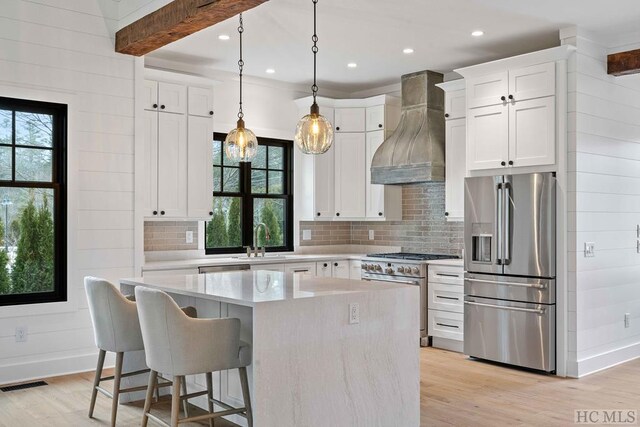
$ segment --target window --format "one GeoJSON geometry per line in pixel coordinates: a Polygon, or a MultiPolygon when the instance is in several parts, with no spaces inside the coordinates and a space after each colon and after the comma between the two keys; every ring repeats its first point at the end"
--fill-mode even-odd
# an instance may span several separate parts
{"type": "Polygon", "coordinates": [[[0,305],[40,303],[66,300],[66,196],[65,192],[66,170],[66,143],[67,105],[4,98],[0,98],[0,305]]]}
{"type": "Polygon", "coordinates": [[[270,237],[267,241],[264,231],[260,229],[258,236],[258,246],[265,246],[268,251],[293,251],[293,210],[292,187],[292,142],[288,141],[262,138],[258,138],[258,154],[252,163],[240,163],[231,161],[225,156],[223,142],[227,135],[215,133],[213,143],[213,169],[214,183],[212,219],[206,224],[205,237],[207,254],[244,252],[244,247],[253,245],[253,228],[260,223],[264,223],[269,230],[270,237]]]}

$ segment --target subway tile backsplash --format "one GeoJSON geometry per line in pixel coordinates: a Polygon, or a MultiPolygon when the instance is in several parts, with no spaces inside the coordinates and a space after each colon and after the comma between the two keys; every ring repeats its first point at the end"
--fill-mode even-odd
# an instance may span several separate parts
{"type": "Polygon", "coordinates": [[[301,245],[306,246],[349,243],[363,245],[369,244],[387,246],[401,246],[403,251],[426,253],[444,253],[460,255],[464,246],[463,237],[463,222],[447,222],[444,215],[445,209],[445,183],[427,183],[420,184],[403,186],[403,220],[392,222],[301,222],[300,227],[301,231],[307,229],[311,230],[311,240],[301,241],[301,245]],[[373,230],[375,239],[369,240],[369,230],[373,230]],[[346,234],[350,235],[349,241],[345,242],[346,234]]]}
{"type": "Polygon", "coordinates": [[[151,251],[193,250],[198,248],[198,221],[146,221],[144,224],[144,251],[151,251]],[[194,236],[193,243],[186,243],[186,231],[192,231],[194,236]]]}

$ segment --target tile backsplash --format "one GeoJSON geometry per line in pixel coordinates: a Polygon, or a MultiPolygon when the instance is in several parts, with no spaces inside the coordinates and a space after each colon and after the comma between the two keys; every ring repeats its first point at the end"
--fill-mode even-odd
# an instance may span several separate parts
{"type": "Polygon", "coordinates": [[[184,250],[198,249],[198,221],[146,221],[144,224],[144,251],[161,251],[184,250]],[[186,243],[186,231],[193,231],[193,243],[186,243]]]}
{"type": "Polygon", "coordinates": [[[403,251],[426,253],[446,253],[460,255],[464,245],[463,238],[463,222],[447,222],[444,215],[445,209],[445,183],[426,183],[421,184],[403,186],[403,220],[390,222],[323,222],[305,221],[300,223],[300,230],[311,230],[311,240],[301,241],[301,245],[306,246],[323,245],[343,243],[350,229],[348,244],[369,244],[387,246],[401,246],[403,251]],[[369,229],[374,231],[374,239],[369,241],[369,229]]]}

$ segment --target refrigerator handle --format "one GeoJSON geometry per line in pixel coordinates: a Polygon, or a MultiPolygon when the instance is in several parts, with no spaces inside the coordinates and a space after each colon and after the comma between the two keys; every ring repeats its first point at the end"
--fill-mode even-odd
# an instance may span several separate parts
{"type": "Polygon", "coordinates": [[[511,262],[511,212],[512,214],[511,205],[511,192],[512,188],[510,182],[505,182],[503,188],[504,223],[504,243],[503,264],[508,266],[511,262]]]}
{"type": "Polygon", "coordinates": [[[496,240],[495,244],[496,248],[496,265],[502,265],[503,259],[503,216],[504,212],[503,201],[503,189],[502,183],[498,183],[496,193],[497,197],[496,218],[496,240]]]}

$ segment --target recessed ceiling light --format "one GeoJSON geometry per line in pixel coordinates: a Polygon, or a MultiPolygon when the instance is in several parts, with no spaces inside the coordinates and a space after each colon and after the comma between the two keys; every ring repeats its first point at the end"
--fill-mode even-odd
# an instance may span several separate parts
{"type": "Polygon", "coordinates": [[[404,50],[403,48],[403,53],[406,54],[410,54],[414,53],[414,49],[410,48],[405,48],[404,50]]]}
{"type": "Polygon", "coordinates": [[[352,63],[348,63],[347,66],[350,68],[356,68],[357,66],[358,65],[354,62],[350,62],[352,63]]]}
{"type": "Polygon", "coordinates": [[[226,41],[230,39],[230,36],[225,34],[222,34],[218,36],[218,39],[221,40],[226,41]]]}
{"type": "Polygon", "coordinates": [[[264,71],[268,74],[273,74],[275,73],[275,69],[271,68],[268,68],[264,71]]]}
{"type": "Polygon", "coordinates": [[[476,30],[472,32],[471,35],[475,37],[479,37],[485,34],[484,33],[482,30],[476,30]]]}

